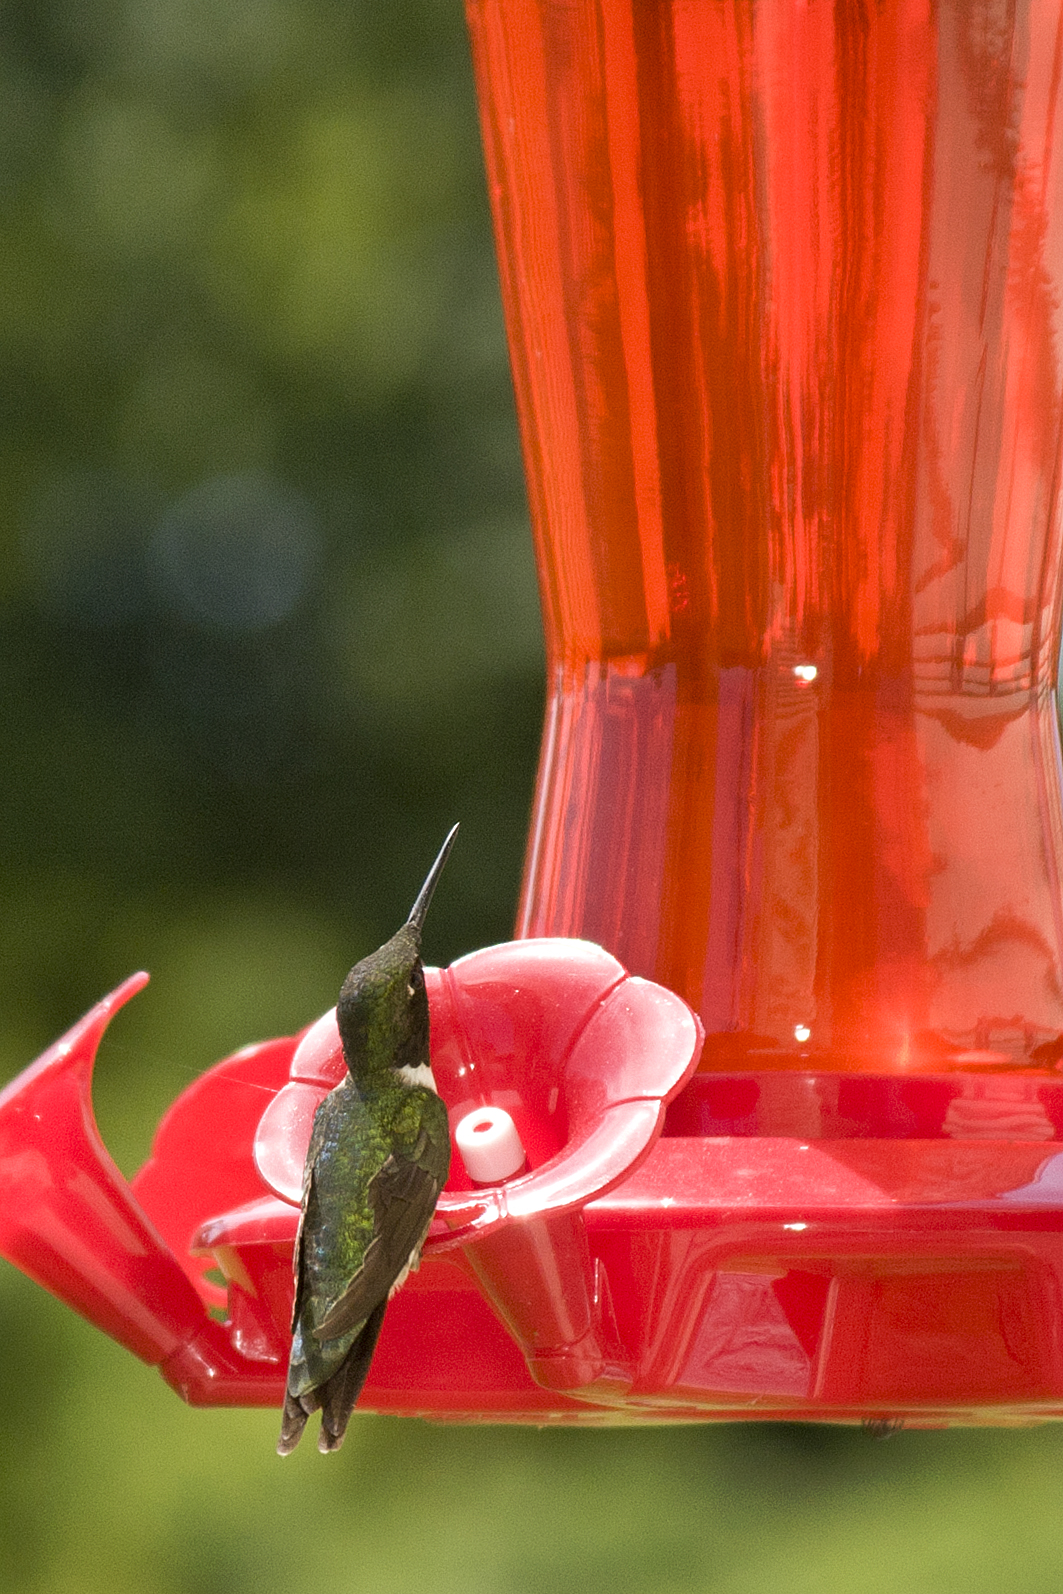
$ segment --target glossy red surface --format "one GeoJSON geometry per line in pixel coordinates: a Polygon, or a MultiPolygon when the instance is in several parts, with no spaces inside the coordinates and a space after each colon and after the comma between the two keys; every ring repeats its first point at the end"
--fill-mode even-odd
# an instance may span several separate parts
{"type": "Polygon", "coordinates": [[[1056,0],[839,5],[824,0],[468,0],[488,168],[540,569],[551,693],[518,933],[587,936],[690,1001],[708,1031],[702,1067],[889,1071],[1053,1067],[1063,1055],[1060,787],[1055,685],[1059,646],[1063,20],[1056,0]]]}
{"type": "MultiPolygon", "coordinates": [[[[97,1133],[91,1103],[91,1073],[98,1043],[115,1010],[144,986],[147,975],[133,975],[0,1094],[0,1253],[147,1362],[161,1363],[192,1342],[213,1338],[217,1326],[207,1317],[204,1301],[108,1155],[97,1133]]],[[[169,1198],[180,1205],[183,1193],[177,1185],[169,1198]]]]}

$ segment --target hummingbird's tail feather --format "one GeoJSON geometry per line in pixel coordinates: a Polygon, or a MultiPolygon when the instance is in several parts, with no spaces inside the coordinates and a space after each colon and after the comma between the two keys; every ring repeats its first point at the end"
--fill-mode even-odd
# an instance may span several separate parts
{"type": "Polygon", "coordinates": [[[277,1445],[277,1455],[285,1456],[291,1453],[299,1442],[309,1416],[317,1407],[316,1392],[312,1391],[301,1397],[294,1396],[286,1392],[281,1431],[277,1445]]]}
{"type": "Polygon", "coordinates": [[[341,1447],[352,1410],[365,1382],[383,1323],[387,1302],[386,1296],[372,1311],[340,1366],[328,1381],[314,1392],[320,1401],[322,1416],[318,1447],[322,1453],[329,1453],[341,1447]]]}

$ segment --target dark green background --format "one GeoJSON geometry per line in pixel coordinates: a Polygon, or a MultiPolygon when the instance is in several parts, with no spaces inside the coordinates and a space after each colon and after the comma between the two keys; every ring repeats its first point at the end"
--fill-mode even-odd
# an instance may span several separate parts
{"type": "MultiPolygon", "coordinates": [[[[0,8],[0,762],[0,1066],[14,1074],[100,994],[140,965],[156,980],[119,1018],[100,1055],[100,1126],[127,1172],[143,1160],[157,1116],[181,1086],[234,1046],[300,1027],[332,1003],[346,967],[399,923],[447,826],[461,818],[463,835],[430,916],[426,953],[436,962],[507,935],[513,917],[543,702],[535,584],[459,0],[10,0],[0,8]]],[[[857,1431],[745,1426],[605,1434],[437,1428],[372,1418],[357,1419],[340,1457],[274,1457],[274,1413],[189,1411],[140,1364],[5,1266],[0,1273],[0,1589],[61,1594],[297,1594],[303,1590],[759,1594],[763,1591],[1055,1592],[1063,1569],[1059,1432],[901,1434],[878,1444],[857,1431]]]]}

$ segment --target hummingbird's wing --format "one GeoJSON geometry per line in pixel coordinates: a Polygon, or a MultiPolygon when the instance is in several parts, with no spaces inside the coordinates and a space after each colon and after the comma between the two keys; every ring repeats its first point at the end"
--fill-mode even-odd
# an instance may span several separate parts
{"type": "Polygon", "coordinates": [[[383,1323],[387,1301],[386,1297],[377,1306],[363,1325],[335,1374],[314,1393],[320,1400],[322,1419],[319,1447],[325,1454],[337,1448],[342,1442],[352,1410],[366,1380],[383,1323]]]}
{"type": "Polygon", "coordinates": [[[324,1138],[324,1123],[318,1124],[316,1113],[304,1166],[299,1220],[293,1250],[293,1266],[294,1290],[290,1332],[294,1335],[299,1321],[305,1296],[306,1272],[303,1264],[306,1223],[314,1175],[314,1170],[324,1138]]]}
{"type": "Polygon", "coordinates": [[[450,1147],[446,1107],[433,1092],[417,1089],[410,1092],[414,1121],[409,1134],[385,1154],[363,1188],[367,1209],[356,1269],[347,1277],[323,1261],[319,1230],[323,1179],[335,1194],[336,1181],[357,1180],[360,1166],[367,1174],[365,1149],[359,1145],[344,1162],[332,1157],[326,1174],[320,1151],[346,1124],[331,1094],[317,1111],[304,1174],[303,1213],[294,1254],[296,1297],[292,1349],[278,1452],[286,1455],[297,1443],[310,1412],[318,1408],[323,1412],[319,1448],[328,1451],[341,1445],[350,1413],[366,1380],[391,1289],[420,1248],[449,1169],[450,1147]],[[321,1291],[333,1302],[321,1324],[314,1322],[314,1301],[321,1291]]]}
{"type": "Polygon", "coordinates": [[[304,1232],[308,1198],[312,1180],[312,1167],[308,1158],[304,1173],[300,1213],[293,1253],[294,1292],[290,1328],[290,1332],[294,1335],[299,1321],[303,1303],[304,1287],[303,1251],[304,1245],[304,1232]]]}
{"type": "MultiPolygon", "coordinates": [[[[362,1323],[388,1298],[389,1292],[423,1241],[446,1177],[449,1160],[449,1141],[441,1145],[426,1125],[409,1154],[391,1153],[367,1187],[374,1215],[374,1231],[359,1268],[345,1290],[313,1332],[319,1342],[338,1338],[362,1323]]],[[[442,1113],[445,1136],[445,1108],[442,1113]]]]}

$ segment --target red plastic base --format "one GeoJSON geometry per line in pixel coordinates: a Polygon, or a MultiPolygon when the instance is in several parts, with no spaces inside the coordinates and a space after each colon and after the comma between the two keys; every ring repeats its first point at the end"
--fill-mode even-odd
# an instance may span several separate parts
{"type": "MultiPolygon", "coordinates": [[[[1029,1423],[1063,1415],[1063,1081],[1051,1074],[904,1076],[775,1073],[692,1076],[700,1036],[687,1008],[586,943],[543,941],[488,949],[429,977],[435,1075],[454,1116],[476,1100],[505,1105],[520,1123],[530,1170],[497,1188],[473,1190],[457,1159],[421,1269],[391,1303],[361,1407],[440,1420],[593,1424],[750,1419],[851,1421],[885,1416],[919,1426],[1029,1423]]],[[[129,980],[0,1095],[0,1252],[150,1363],[192,1404],[280,1405],[288,1351],[296,1206],[282,1192],[299,1162],[312,1108],[341,1064],[331,1014],[300,1037],[253,1046],[213,1068],[180,1096],[161,1123],[151,1158],[129,1187],[105,1153],[93,1123],[89,1087],[94,1050],[113,1011],[141,985],[129,980]]]]}
{"type": "MultiPolygon", "coordinates": [[[[436,1419],[579,1423],[759,1419],[854,1421],[884,1415],[915,1425],[1023,1423],[1063,1416],[1063,1351],[1060,1347],[1063,1153],[1042,1143],[664,1137],[629,1181],[583,1210],[591,1255],[607,1283],[629,1385],[611,1392],[588,1390],[583,1400],[540,1386],[467,1270],[447,1257],[430,1258],[392,1304],[361,1406],[381,1412],[419,1413],[436,1419]]],[[[281,1317],[287,1302],[287,1251],[277,1245],[273,1290],[281,1317]]],[[[233,1289],[234,1314],[253,1318],[252,1299],[233,1289]]],[[[278,1366],[275,1388],[261,1391],[265,1404],[279,1398],[283,1370],[278,1366]]],[[[245,1264],[254,1247],[239,1247],[245,1264]]],[[[269,1275],[256,1269],[260,1290],[269,1275]]]]}
{"type": "MultiPolygon", "coordinates": [[[[921,1426],[1033,1422],[1063,1415],[1063,1356],[1059,1341],[1063,1155],[1042,1143],[665,1137],[630,1180],[584,1210],[591,1255],[608,1285],[630,1384],[620,1391],[587,1391],[594,1403],[541,1387],[467,1269],[447,1256],[431,1257],[391,1305],[362,1408],[443,1419],[589,1424],[733,1419],[854,1421],[881,1414],[921,1426]]],[[[249,1230],[232,1236],[244,1265],[253,1258],[255,1292],[231,1287],[235,1339],[281,1356],[290,1289],[290,1250],[279,1238],[283,1222],[294,1233],[294,1218],[270,1202],[259,1247],[249,1230]],[[259,1310],[269,1299],[275,1304],[264,1326],[259,1310]]],[[[275,1404],[281,1397],[283,1361],[253,1394],[254,1403],[275,1404]]]]}
{"type": "MultiPolygon", "coordinates": [[[[885,1415],[916,1426],[1029,1423],[1063,1415],[1060,1273],[1063,1261],[1063,1081],[1044,1075],[856,1076],[695,1074],[668,1110],[663,1135],[631,1176],[582,1208],[591,1270],[609,1322],[616,1381],[579,1390],[542,1387],[460,1253],[430,1256],[391,1306],[362,1406],[382,1412],[417,1412],[435,1419],[595,1424],[746,1419],[854,1421],[885,1415]]],[[[236,1254],[253,1292],[231,1285],[232,1310],[242,1339],[276,1333],[279,1354],[289,1299],[288,1249],[295,1215],[269,1200],[246,1210],[243,1224],[229,1226],[231,1272],[236,1254]]]]}

